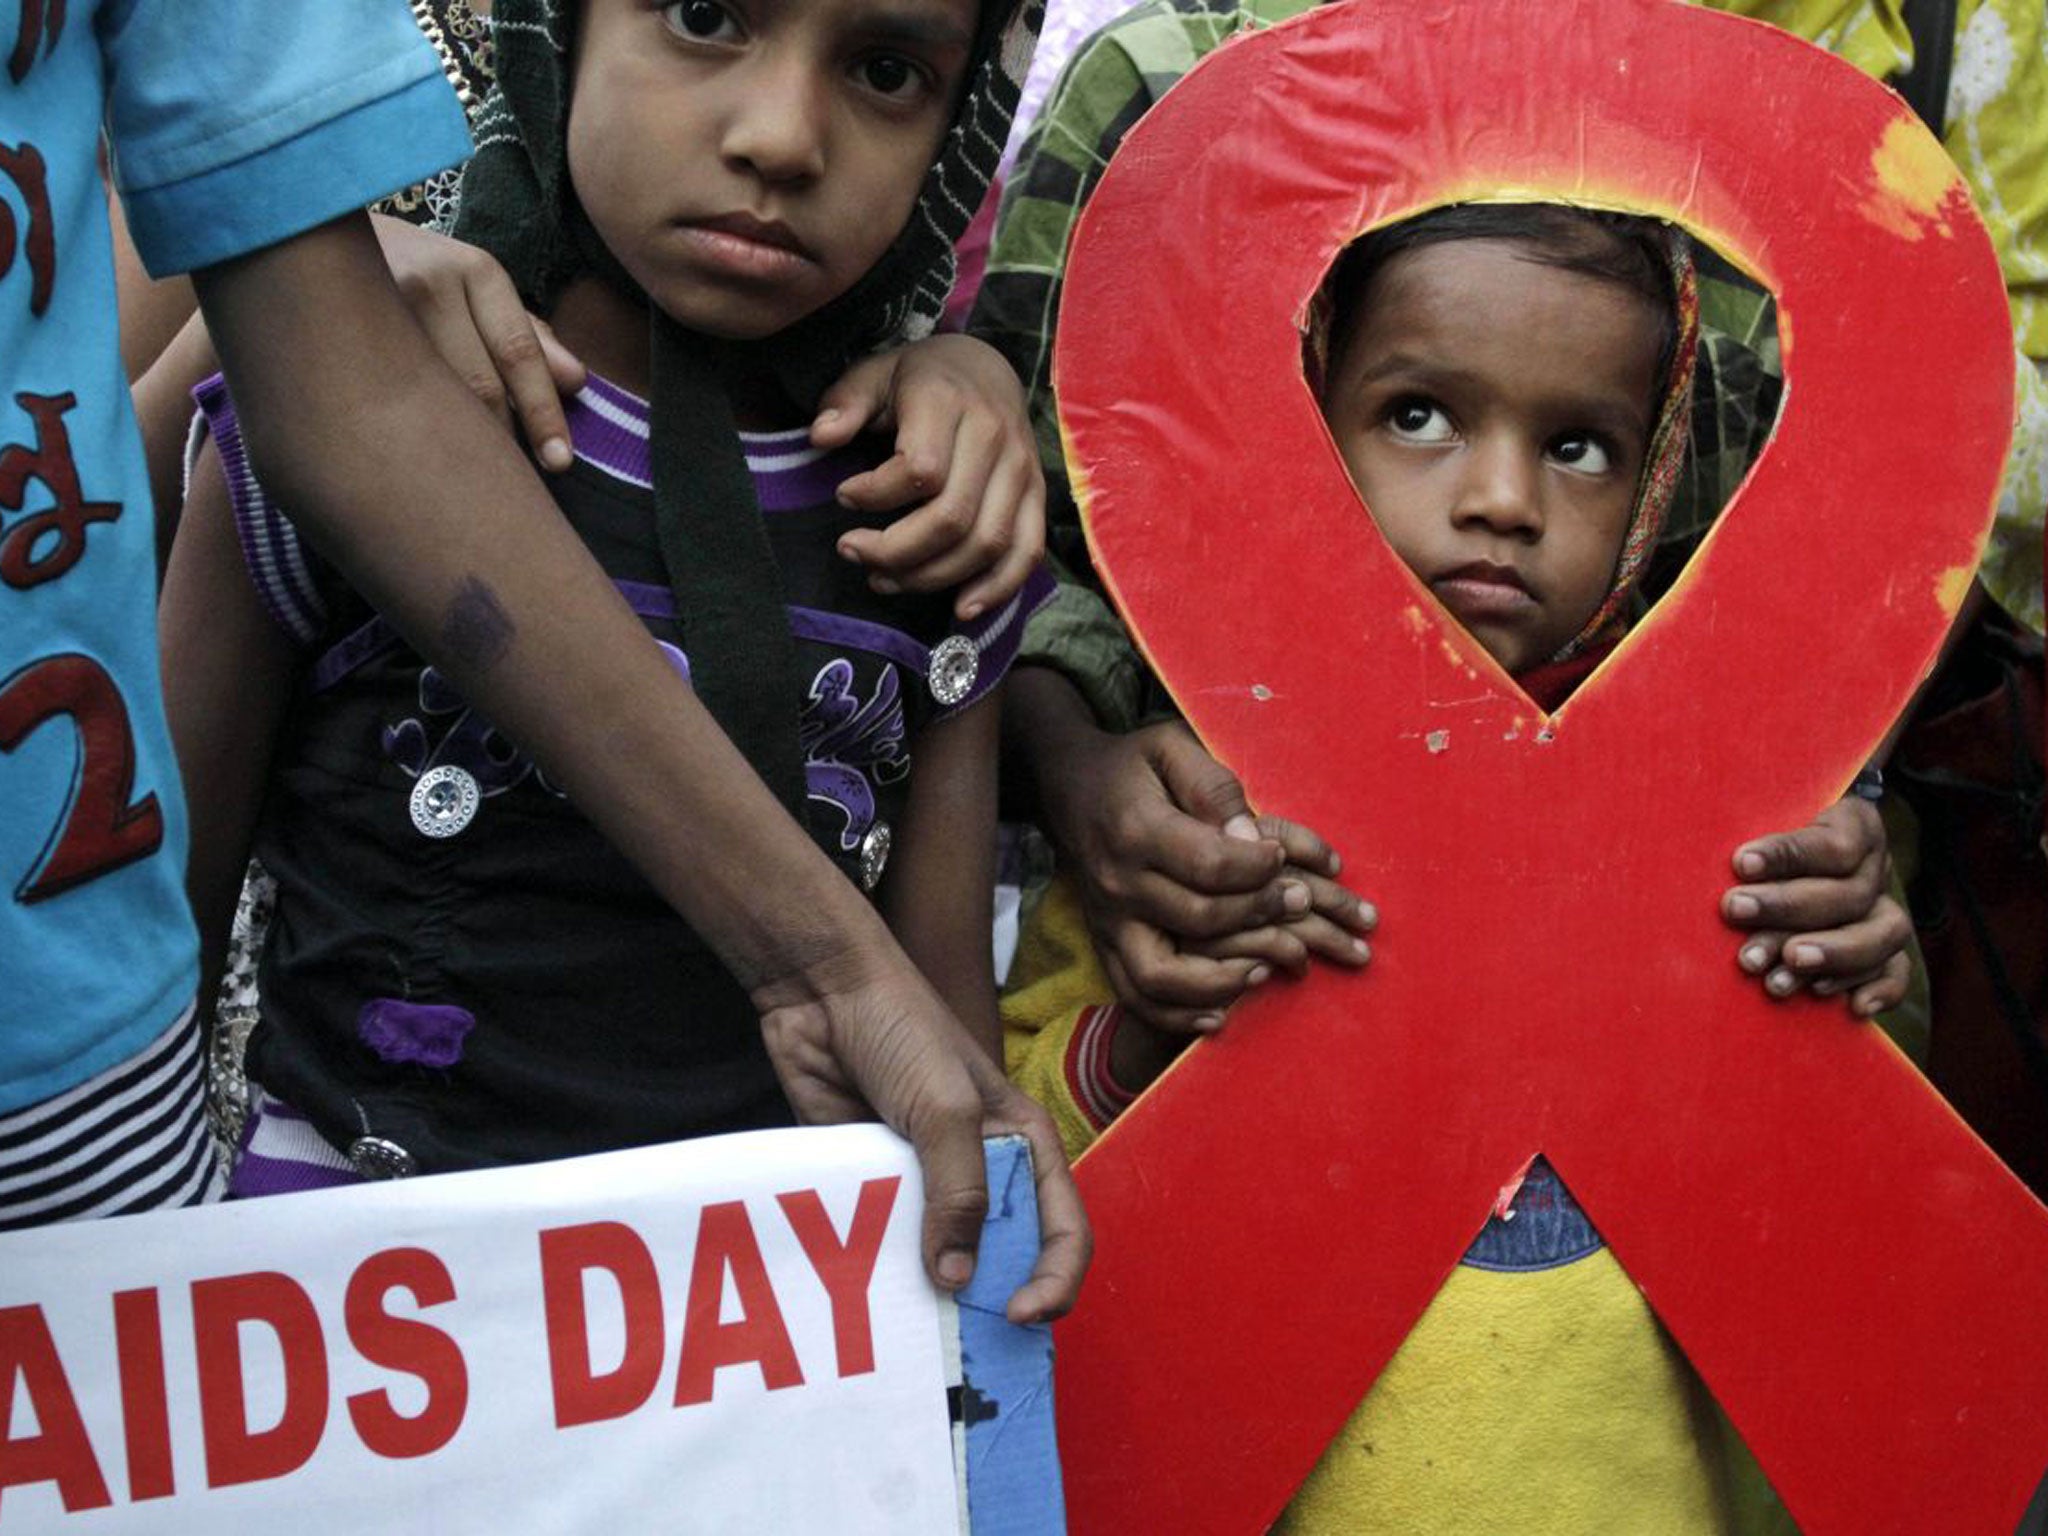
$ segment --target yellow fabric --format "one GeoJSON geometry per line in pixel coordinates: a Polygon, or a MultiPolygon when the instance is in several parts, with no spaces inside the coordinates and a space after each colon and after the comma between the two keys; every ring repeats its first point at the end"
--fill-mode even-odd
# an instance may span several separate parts
{"type": "Polygon", "coordinates": [[[1715,1536],[1733,1529],[1715,1409],[1694,1375],[1610,1251],[1602,1249],[1572,1264],[1536,1272],[1498,1272],[1458,1266],[1274,1529],[1285,1536],[1459,1536],[1506,1531],[1521,1536],[1715,1536]]]}
{"type": "Polygon", "coordinates": [[[1073,1096],[1066,1074],[1066,1059],[1082,1011],[1114,999],[1114,991],[1095,954],[1073,885],[1063,876],[1055,876],[1033,909],[1024,914],[1018,946],[1001,1006],[1007,1072],[1015,1083],[1051,1113],[1069,1159],[1077,1157],[1098,1137],[1098,1129],[1073,1096]]]}

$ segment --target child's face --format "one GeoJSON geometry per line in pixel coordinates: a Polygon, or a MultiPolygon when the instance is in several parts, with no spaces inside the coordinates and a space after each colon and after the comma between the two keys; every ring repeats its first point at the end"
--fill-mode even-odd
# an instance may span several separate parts
{"type": "Polygon", "coordinates": [[[1545,662],[1577,635],[1608,595],[1646,453],[1663,322],[1653,303],[1618,283],[1528,260],[1509,240],[1459,240],[1424,246],[1394,256],[1371,278],[1348,334],[1337,337],[1324,405],[1330,428],[1362,496],[1395,552],[1510,674],[1545,662]]]}
{"type": "Polygon", "coordinates": [[[888,249],[905,223],[948,123],[970,53],[978,8],[970,0],[587,0],[578,41],[567,147],[571,182],[600,237],[657,305],[687,327],[730,339],[757,339],[777,332],[843,293],[888,249]]]}

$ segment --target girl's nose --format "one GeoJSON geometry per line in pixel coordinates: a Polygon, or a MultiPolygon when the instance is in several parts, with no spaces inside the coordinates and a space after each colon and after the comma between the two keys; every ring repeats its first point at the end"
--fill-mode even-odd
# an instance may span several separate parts
{"type": "Polygon", "coordinates": [[[1469,445],[1452,521],[1461,525],[1474,524],[1504,535],[1533,540],[1544,531],[1539,492],[1541,456],[1504,436],[1483,438],[1469,445]]]}
{"type": "Polygon", "coordinates": [[[721,147],[727,160],[747,168],[764,181],[777,184],[813,180],[822,175],[825,163],[827,88],[809,61],[794,55],[767,58],[742,81],[738,80],[721,147]]]}

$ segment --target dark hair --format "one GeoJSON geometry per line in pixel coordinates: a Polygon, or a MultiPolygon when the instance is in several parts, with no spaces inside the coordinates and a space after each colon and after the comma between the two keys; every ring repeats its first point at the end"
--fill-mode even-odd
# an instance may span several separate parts
{"type": "Polygon", "coordinates": [[[1332,372],[1374,277],[1392,260],[1411,251],[1452,241],[1493,240],[1514,243],[1523,259],[1617,283],[1653,303],[1662,319],[1662,337],[1654,377],[1661,382],[1669,372],[1678,329],[1672,241],[1686,239],[1682,232],[1653,217],[1547,203],[1465,203],[1444,206],[1368,233],[1343,251],[1324,287],[1331,304],[1329,351],[1332,372]]]}

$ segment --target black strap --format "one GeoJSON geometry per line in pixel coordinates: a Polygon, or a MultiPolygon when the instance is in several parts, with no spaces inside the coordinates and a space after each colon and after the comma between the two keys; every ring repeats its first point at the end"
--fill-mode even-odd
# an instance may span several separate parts
{"type": "Polygon", "coordinates": [[[1944,133],[1947,101],[1952,70],[1957,16],[1957,0],[1904,0],[1903,14],[1912,39],[1914,64],[1910,71],[1894,78],[1893,85],[1938,138],[1944,133]]]}
{"type": "Polygon", "coordinates": [[[798,741],[796,662],[783,587],[734,424],[726,388],[707,339],[686,332],[657,308],[652,311],[654,381],[650,428],[657,528],[697,696],[785,807],[802,821],[805,802],[798,741]]]}

